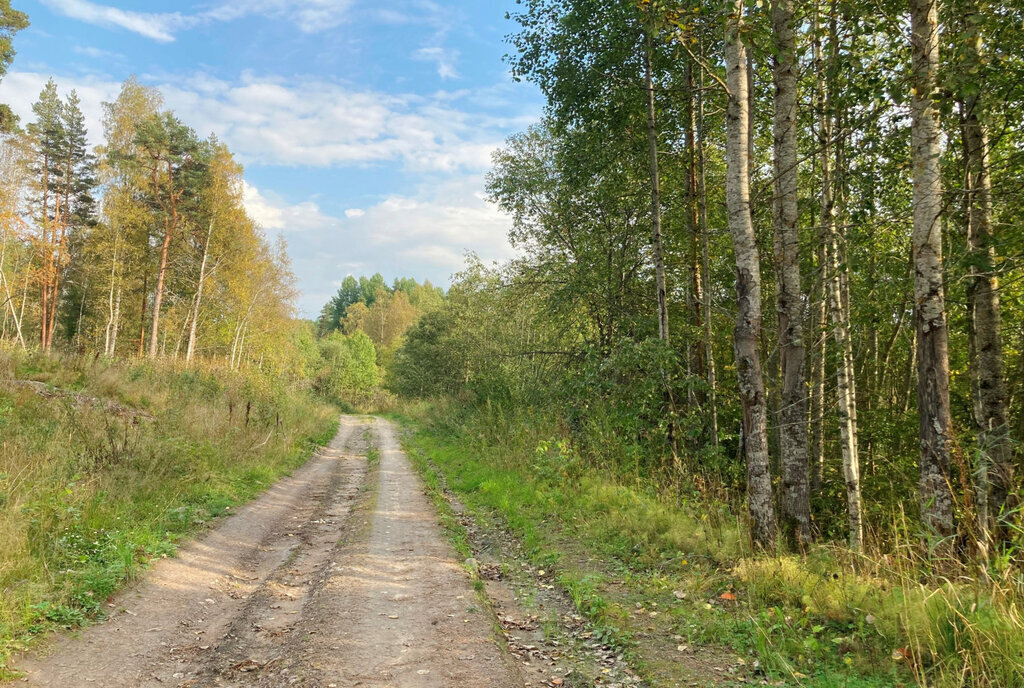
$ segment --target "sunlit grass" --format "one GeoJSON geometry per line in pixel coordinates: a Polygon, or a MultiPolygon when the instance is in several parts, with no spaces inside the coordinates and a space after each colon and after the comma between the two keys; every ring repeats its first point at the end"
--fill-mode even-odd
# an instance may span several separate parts
{"type": "Polygon", "coordinates": [[[56,358],[0,353],[0,479],[0,676],[9,653],[50,628],[76,625],[102,611],[105,600],[114,590],[137,577],[148,560],[172,553],[177,540],[265,488],[308,458],[313,446],[327,442],[336,428],[336,410],[258,374],[229,374],[225,371],[180,369],[171,364],[117,363],[90,358],[56,358]],[[43,396],[11,379],[42,381],[56,389],[54,396],[43,396]],[[111,414],[104,404],[114,400],[129,412],[125,415],[111,414]],[[146,417],[132,417],[131,411],[145,412],[146,417]]]}
{"type": "Polygon", "coordinates": [[[932,686],[936,688],[1024,686],[1024,622],[1020,611],[1024,592],[1020,571],[1007,561],[997,573],[972,571],[969,564],[930,559],[896,516],[886,528],[887,552],[856,554],[838,545],[818,545],[805,554],[751,555],[744,520],[730,505],[648,489],[628,474],[596,468],[559,439],[563,430],[537,412],[506,413],[489,406],[473,412],[441,403],[436,409],[406,409],[404,420],[416,429],[409,443],[472,511],[495,515],[518,536],[536,563],[559,568],[559,580],[584,614],[621,637],[631,629],[624,608],[659,603],[672,623],[663,630],[693,643],[725,645],[757,662],[770,678],[799,686],[932,686]],[[737,598],[723,603],[723,591],[737,598]]]}

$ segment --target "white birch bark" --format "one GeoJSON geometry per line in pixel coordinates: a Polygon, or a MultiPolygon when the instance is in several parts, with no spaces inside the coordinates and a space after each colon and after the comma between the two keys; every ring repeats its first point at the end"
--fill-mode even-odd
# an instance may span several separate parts
{"type": "Polygon", "coordinates": [[[200,268],[200,272],[194,304],[194,313],[191,321],[187,347],[186,352],[186,364],[191,363],[195,351],[197,334],[197,325],[200,312],[207,265],[209,252],[209,247],[213,229],[213,221],[211,221],[209,227],[206,241],[204,245],[202,258],[200,268]]]}
{"type": "Polygon", "coordinates": [[[657,136],[653,73],[651,60],[653,47],[650,34],[648,30],[645,34],[645,47],[644,58],[647,118],[648,149],[651,184],[652,239],[657,293],[657,305],[659,328],[659,339],[669,342],[669,329],[666,279],[662,235],[660,176],[657,148],[657,136]]]}
{"type": "Polygon", "coordinates": [[[755,548],[770,549],[775,545],[776,527],[772,495],[767,436],[767,404],[759,352],[762,312],[759,254],[750,209],[749,107],[746,47],[742,40],[744,0],[737,0],[730,5],[731,13],[727,19],[725,40],[728,98],[727,121],[727,166],[726,189],[728,221],[733,243],[737,273],[736,283],[738,311],[734,336],[736,363],[743,416],[743,444],[746,462],[748,507],[751,521],[751,536],[755,548]]]}
{"type": "Polygon", "coordinates": [[[807,431],[807,395],[798,227],[797,82],[798,77],[795,51],[794,0],[774,0],[772,7],[773,38],[775,45],[774,81],[775,85],[773,134],[774,140],[774,176],[773,225],[776,278],[776,298],[782,383],[780,419],[780,461],[782,490],[781,501],[785,531],[795,545],[804,546],[811,541],[807,431]]]}
{"type": "Polygon", "coordinates": [[[948,339],[943,281],[941,220],[942,206],[941,155],[939,113],[935,105],[939,59],[939,34],[936,0],[910,0],[912,76],[911,101],[912,124],[911,129],[913,169],[913,227],[912,238],[916,316],[919,431],[921,453],[919,491],[922,520],[929,533],[942,539],[954,533],[953,501],[949,477],[952,432],[949,393],[948,339]]]}

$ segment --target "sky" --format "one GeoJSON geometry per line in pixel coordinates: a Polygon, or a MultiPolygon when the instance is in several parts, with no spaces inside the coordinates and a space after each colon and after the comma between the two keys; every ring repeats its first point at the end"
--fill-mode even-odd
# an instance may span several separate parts
{"type": "Polygon", "coordinates": [[[245,168],[245,204],[270,238],[285,237],[300,291],[299,315],[313,318],[347,275],[409,276],[447,286],[470,250],[486,261],[507,259],[513,254],[506,237],[511,222],[486,200],[485,179],[492,153],[510,135],[539,120],[544,101],[534,86],[513,82],[501,57],[510,49],[504,38],[516,27],[504,14],[515,8],[515,0],[14,0],[11,5],[29,14],[32,26],[15,37],[16,61],[0,85],[0,102],[8,103],[25,124],[31,120],[31,107],[48,78],[53,77],[63,95],[76,89],[89,124],[92,143],[100,143],[102,102],[114,100],[122,82],[131,75],[163,92],[166,106],[203,136],[213,134],[225,141],[245,168]]]}

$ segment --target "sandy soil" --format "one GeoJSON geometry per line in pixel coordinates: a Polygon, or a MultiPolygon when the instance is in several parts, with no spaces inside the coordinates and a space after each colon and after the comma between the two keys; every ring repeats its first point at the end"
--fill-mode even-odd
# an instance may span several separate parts
{"type": "Polygon", "coordinates": [[[521,676],[494,640],[493,617],[479,602],[468,577],[437,524],[437,513],[398,446],[393,426],[384,421],[344,417],[334,441],[299,470],[172,558],[158,562],[140,584],[111,601],[110,618],[71,637],[57,639],[46,656],[24,656],[17,664],[27,685],[60,687],[211,686],[375,686],[416,687],[467,686],[502,688],[523,684],[521,676]],[[380,463],[374,472],[367,465],[369,442],[380,450],[380,463]],[[370,476],[377,477],[377,490],[366,490],[370,476]]]}

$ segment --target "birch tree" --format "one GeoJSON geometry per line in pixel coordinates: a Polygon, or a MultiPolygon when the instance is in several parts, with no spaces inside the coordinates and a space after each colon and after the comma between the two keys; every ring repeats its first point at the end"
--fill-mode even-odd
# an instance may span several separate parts
{"type": "Polygon", "coordinates": [[[941,219],[943,210],[939,113],[936,102],[938,97],[939,37],[936,0],[910,0],[912,77],[911,95],[913,180],[914,184],[912,240],[916,313],[917,369],[917,397],[919,418],[920,460],[919,496],[923,523],[930,533],[941,538],[951,535],[954,531],[953,503],[949,475],[952,433],[949,386],[948,338],[943,280],[941,219]]]}
{"type": "Polygon", "coordinates": [[[978,81],[985,76],[983,31],[984,19],[975,0],[969,0],[964,4],[961,31],[962,58],[957,83],[960,92],[961,130],[965,174],[964,211],[969,258],[967,292],[971,386],[973,418],[977,431],[976,501],[979,539],[984,551],[991,547],[993,518],[997,522],[996,534],[999,541],[1007,537],[1006,500],[1013,488],[1013,464],[1008,432],[1007,390],[1005,380],[996,242],[992,202],[991,154],[982,85],[978,81]]]}
{"type": "Polygon", "coordinates": [[[746,465],[748,506],[751,522],[751,537],[756,548],[769,549],[775,545],[776,529],[772,493],[767,435],[767,403],[759,351],[762,313],[760,259],[750,208],[750,144],[747,54],[743,33],[745,29],[743,0],[730,3],[725,32],[725,55],[728,95],[726,152],[727,160],[726,199],[736,265],[737,317],[734,333],[735,356],[742,410],[742,441],[746,465]]]}
{"type": "Polygon", "coordinates": [[[775,53],[774,76],[774,178],[773,221],[776,274],[776,292],[782,384],[780,422],[781,469],[782,485],[781,503],[786,533],[799,547],[811,542],[807,432],[807,384],[804,370],[805,360],[798,223],[797,74],[794,0],[775,0],[772,5],[772,24],[775,53]]]}

